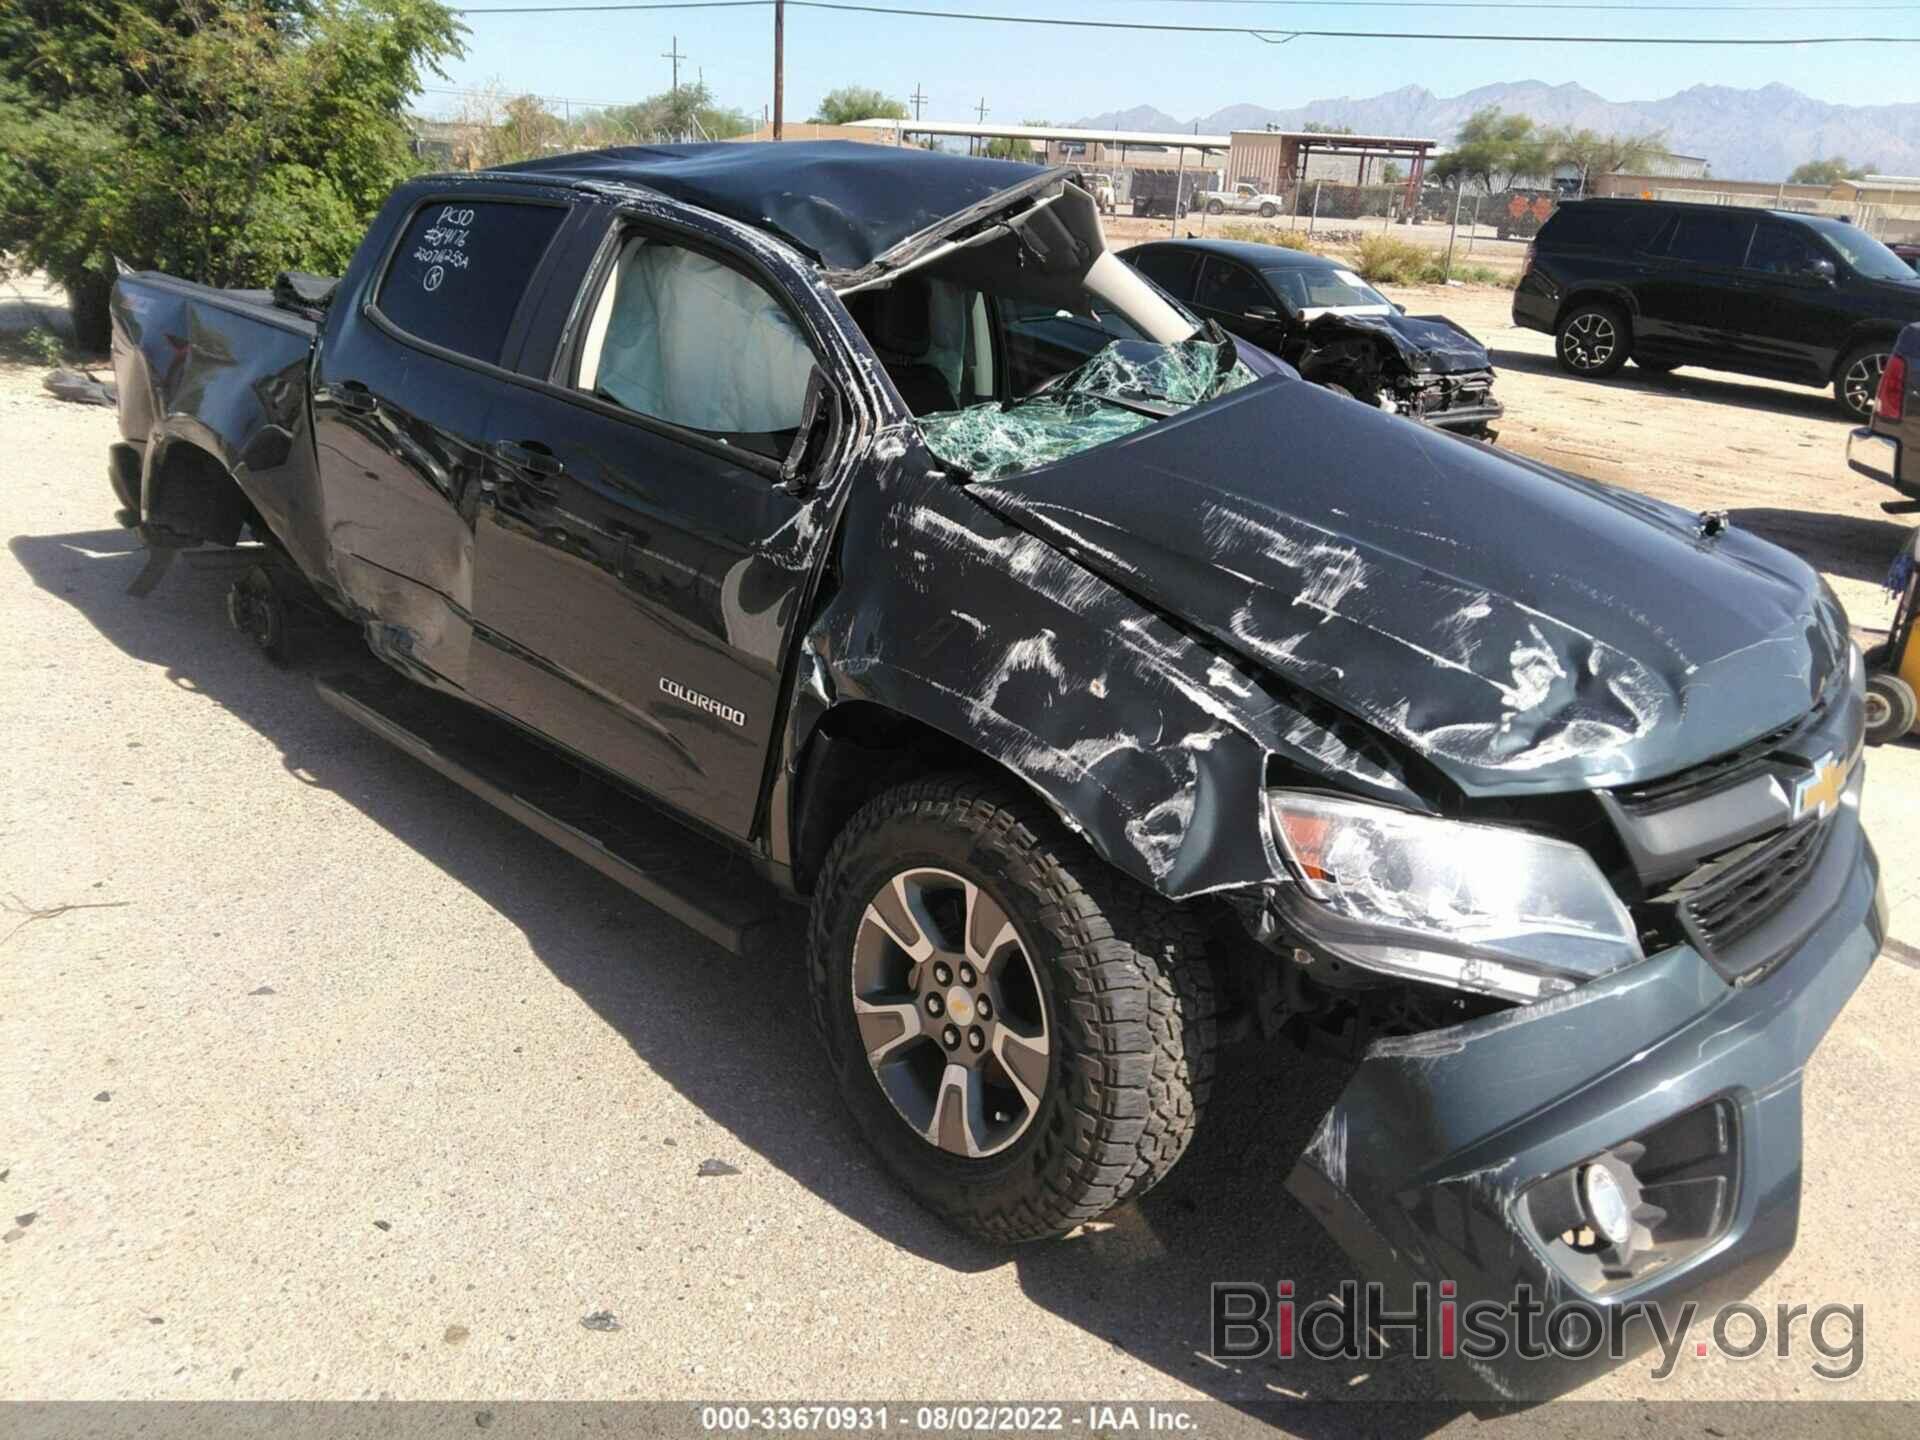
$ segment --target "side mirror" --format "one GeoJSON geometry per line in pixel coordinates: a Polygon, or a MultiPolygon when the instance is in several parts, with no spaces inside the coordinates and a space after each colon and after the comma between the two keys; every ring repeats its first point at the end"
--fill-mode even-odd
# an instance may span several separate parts
{"type": "Polygon", "coordinates": [[[1838,276],[1836,264],[1830,259],[1823,257],[1816,257],[1807,263],[1801,272],[1804,277],[1829,285],[1836,285],[1838,276]]]}
{"type": "Polygon", "coordinates": [[[816,363],[809,372],[801,416],[789,449],[781,464],[778,488],[784,493],[795,496],[804,494],[811,482],[805,468],[814,437],[824,419],[830,419],[837,414],[837,402],[831,383],[816,363]]]}
{"type": "Polygon", "coordinates": [[[1408,314],[1407,307],[1403,304],[1397,302],[1393,302],[1393,307],[1396,312],[1402,315],[1408,314]]]}

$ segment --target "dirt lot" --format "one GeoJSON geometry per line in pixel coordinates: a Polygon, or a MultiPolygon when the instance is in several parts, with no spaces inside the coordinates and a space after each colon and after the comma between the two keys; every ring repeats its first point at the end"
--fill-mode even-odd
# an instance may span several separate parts
{"type": "MultiPolygon", "coordinates": [[[[223,568],[184,564],[145,602],[124,593],[141,559],[114,524],[103,470],[112,414],[47,399],[32,368],[0,366],[0,603],[10,641],[0,659],[0,897],[0,1197],[0,1394],[18,1397],[872,1397],[1429,1398],[1431,1372],[1399,1354],[1373,1366],[1219,1365],[1203,1360],[1209,1280],[1289,1278],[1318,1295],[1350,1270],[1279,1186],[1326,1096],[1316,1073],[1282,1053],[1230,1066],[1206,1137],[1167,1186],[1071,1241],[1006,1253],[959,1240],[893,1190],[844,1122],[816,1054],[796,966],[752,966],[723,954],[314,701],[301,675],[267,667],[226,629],[223,568]],[[700,1177],[709,1158],[739,1173],[700,1177]]],[[[1814,1379],[1808,1358],[1687,1359],[1662,1383],[1639,1362],[1579,1392],[1586,1399],[1908,1398],[1920,1394],[1920,1210],[1903,1178],[1920,1172],[1920,1138],[1900,1097],[1919,1091],[1920,745],[1873,753],[1866,814],[1885,867],[1897,943],[1873,970],[1806,1072],[1806,1187],[1799,1248],[1756,1301],[1865,1304],[1866,1367],[1842,1386],[1814,1379]]],[[[1888,613],[1875,587],[1901,529],[1840,459],[1844,427],[1821,394],[1698,374],[1580,384],[1553,372],[1545,338],[1508,328],[1503,291],[1406,293],[1412,310],[1445,309],[1492,345],[1509,414],[1502,442],[1547,461],[1734,518],[1815,558],[1863,625],[1888,613]]],[[[1464,1430],[1471,1418],[1442,1409],[1421,1424],[1464,1430]]]]}

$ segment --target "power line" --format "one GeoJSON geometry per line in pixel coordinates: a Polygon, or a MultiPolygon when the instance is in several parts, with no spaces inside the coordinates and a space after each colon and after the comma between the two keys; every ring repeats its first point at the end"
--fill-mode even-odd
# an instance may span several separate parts
{"type": "MultiPolygon", "coordinates": [[[[1679,37],[1340,30],[1301,28],[1290,26],[1207,25],[994,14],[850,3],[845,0],[783,0],[788,7],[840,12],[1091,30],[1252,36],[1272,44],[1306,38],[1494,43],[1712,47],[1768,47],[1858,44],[1920,44],[1920,36],[1830,35],[1790,37],[1679,37]]],[[[695,9],[768,7],[774,0],[649,0],[645,3],[491,7],[456,10],[462,15],[600,13],[695,9]]]]}
{"type": "Polygon", "coordinates": [[[1529,43],[1712,46],[1775,46],[1813,44],[1886,43],[1920,44],[1920,36],[1829,36],[1786,38],[1738,37],[1649,37],[1474,34],[1451,32],[1393,32],[1309,29],[1286,26],[1263,27],[1179,25],[1165,23],[1002,15],[846,3],[842,0],[786,0],[794,8],[1074,28],[1194,33],[1252,34],[1263,39],[1273,33],[1295,38],[1373,39],[1529,43]]]}
{"type": "MultiPolygon", "coordinates": [[[[1541,11],[1779,14],[1850,12],[1910,13],[1920,9],[1916,3],[1689,3],[1667,5],[1638,0],[1120,0],[1125,3],[1233,5],[1275,8],[1517,11],[1541,11]]],[[[637,0],[633,3],[486,6],[455,8],[453,13],[466,15],[600,13],[731,8],[765,8],[774,0],[637,0]]],[[[979,16],[966,18],[1018,18],[1030,23],[1071,23],[1099,27],[1127,28],[1127,22],[1048,21],[1044,18],[979,16]]],[[[1385,38],[1503,39],[1508,37],[1438,35],[1409,37],[1397,35],[1385,38]]],[[[885,13],[957,15],[957,12],[896,11],[889,7],[869,7],[885,13]]],[[[1301,31],[1296,34],[1345,36],[1364,32],[1301,31]]],[[[1812,43],[1808,40],[1784,40],[1776,43],[1812,43]]],[[[1133,27],[1183,29],[1201,27],[1133,27]]],[[[1238,32],[1244,27],[1217,27],[1238,32]]]]}
{"type": "Polygon", "coordinates": [[[1125,3],[1240,5],[1282,8],[1531,11],[1682,12],[1693,13],[1753,13],[1910,12],[1920,9],[1920,4],[1908,3],[1763,4],[1743,3],[1702,3],[1658,4],[1637,0],[1625,4],[1619,0],[1120,0],[1125,3]]]}

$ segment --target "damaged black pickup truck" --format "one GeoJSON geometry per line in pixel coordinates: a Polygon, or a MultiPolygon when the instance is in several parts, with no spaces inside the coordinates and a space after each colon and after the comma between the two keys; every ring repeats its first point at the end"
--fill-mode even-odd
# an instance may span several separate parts
{"type": "MultiPolygon", "coordinates": [[[[234,618],[272,649],[301,603],[358,627],[370,656],[315,674],[326,700],[727,947],[777,956],[804,922],[816,1016],[852,1115],[890,1168],[926,1205],[983,1238],[1060,1235],[1164,1178],[1196,1132],[1225,1038],[1299,1040],[1354,1067],[1289,1185],[1373,1276],[1455,1282],[1462,1303],[1527,1285],[1603,1305],[1743,1291],[1788,1252],[1798,1216],[1802,1066],[1877,954],[1885,925],[1876,862],[1861,827],[1862,664],[1834,595],[1804,563],[1736,528],[1506,456],[1339,398],[1181,309],[1106,249],[1094,202],[1065,171],[856,143],[612,150],[409,183],[392,197],[339,284],[224,293],[145,273],[122,278],[113,301],[121,428],[110,477],[158,572],[176,548],[256,542],[261,563],[234,588],[234,618]],[[1107,337],[1090,356],[1056,332],[1062,315],[1107,337]]],[[[1497,1388],[1541,1383],[1495,1364],[1480,1377],[1497,1388]]]]}
{"type": "Polygon", "coordinates": [[[1492,395],[1495,374],[1488,351],[1473,336],[1444,316],[1412,317],[1337,259],[1315,253],[1259,243],[1190,239],[1146,243],[1120,254],[1176,301],[1294,366],[1303,377],[1367,404],[1451,432],[1489,440],[1505,409],[1492,395]]]}

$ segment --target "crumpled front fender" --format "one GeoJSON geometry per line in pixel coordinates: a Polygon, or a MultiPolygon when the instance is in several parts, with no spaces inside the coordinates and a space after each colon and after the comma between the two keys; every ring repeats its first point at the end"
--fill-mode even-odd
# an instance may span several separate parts
{"type": "Polygon", "coordinates": [[[922,723],[990,758],[1030,786],[1110,864],[1173,899],[1266,882],[1282,869],[1267,828],[1262,792],[1271,756],[1296,769],[1414,809],[1421,806],[1387,754],[1358,727],[1324,708],[1311,712],[1267,692],[1264,676],[1193,636],[1034,535],[990,512],[909,446],[883,470],[872,502],[849,507],[841,544],[842,583],[818,614],[801,644],[805,673],[789,755],[802,753],[811,727],[834,704],[861,699],[922,723]]]}

